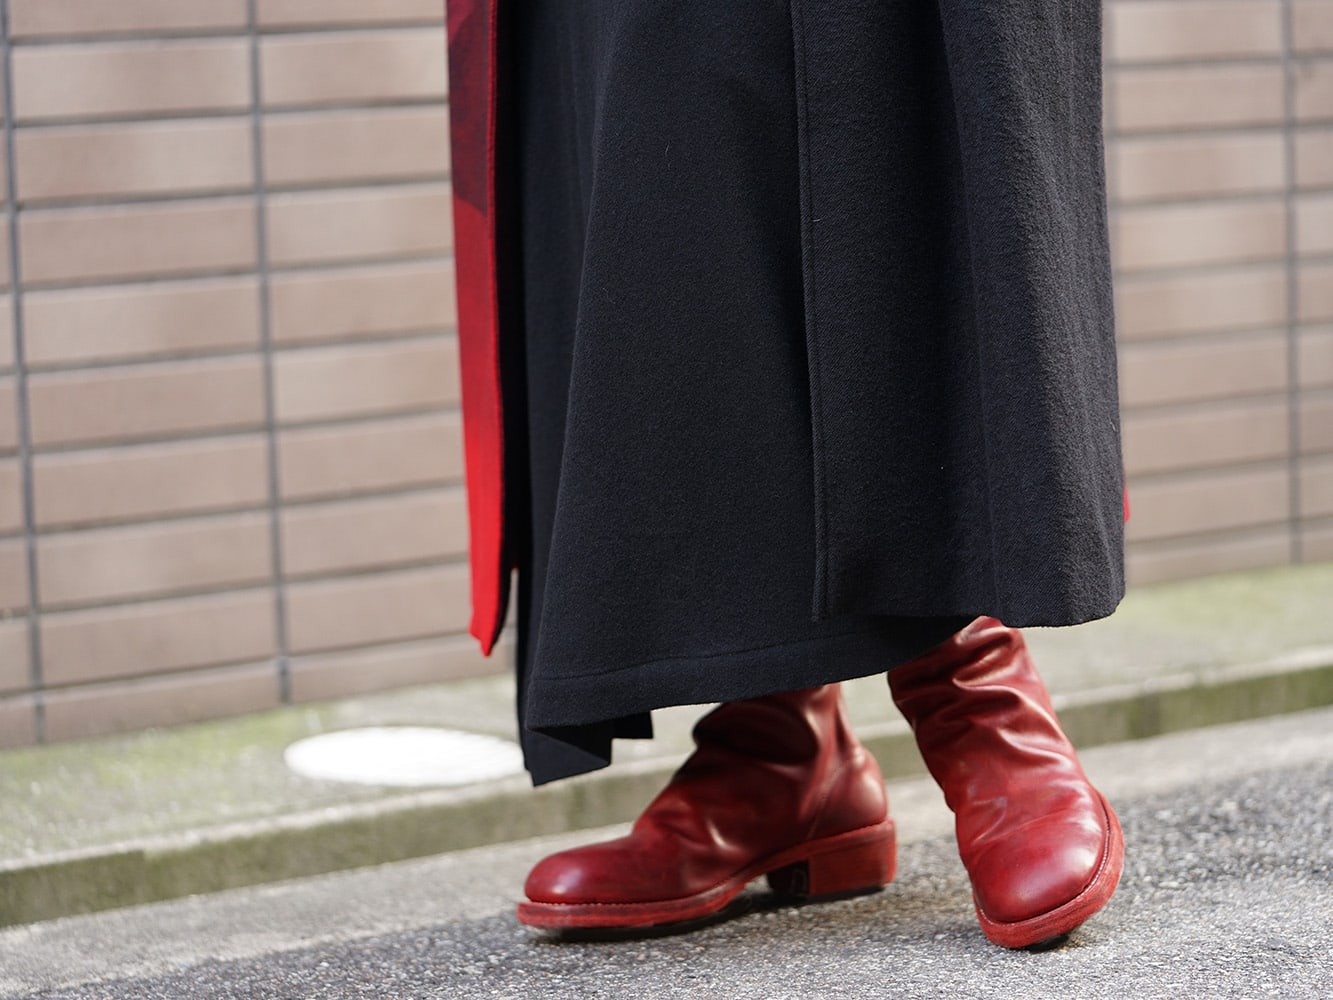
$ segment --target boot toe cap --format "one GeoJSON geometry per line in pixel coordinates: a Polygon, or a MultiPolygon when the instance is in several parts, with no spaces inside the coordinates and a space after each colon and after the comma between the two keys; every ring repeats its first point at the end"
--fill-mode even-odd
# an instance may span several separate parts
{"type": "Polygon", "coordinates": [[[624,904],[671,898],[686,892],[680,883],[680,868],[635,850],[633,843],[621,840],[566,851],[545,858],[532,869],[525,883],[525,893],[532,902],[563,904],[624,904]]]}
{"type": "Polygon", "coordinates": [[[991,919],[1002,922],[1015,922],[1029,919],[1052,911],[1076,898],[1092,881],[1100,865],[1102,853],[1082,847],[1066,847],[1012,861],[998,870],[990,870],[984,877],[972,879],[978,904],[991,919]]]}

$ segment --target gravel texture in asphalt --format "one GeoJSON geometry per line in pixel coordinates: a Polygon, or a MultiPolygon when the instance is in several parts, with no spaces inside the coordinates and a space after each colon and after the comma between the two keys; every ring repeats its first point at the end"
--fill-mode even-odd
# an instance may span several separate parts
{"type": "MultiPolygon", "coordinates": [[[[1041,952],[1009,952],[986,943],[972,913],[968,885],[949,836],[908,843],[901,849],[898,881],[881,893],[819,905],[779,906],[757,891],[747,895],[747,912],[689,933],[635,940],[567,942],[538,935],[518,925],[502,893],[460,906],[449,921],[227,961],[214,960],[140,977],[23,994],[36,1000],[89,1000],[107,998],[239,1000],[286,998],[715,998],[1018,997],[1043,998],[1328,998],[1333,989],[1333,758],[1324,753],[1285,766],[1187,782],[1115,799],[1129,847],[1125,875],[1112,903],[1059,947],[1041,952]]],[[[508,886],[549,844],[490,849],[508,886]]],[[[487,852],[478,850],[438,891],[464,896],[466,879],[486,881],[487,852]]],[[[261,921],[263,890],[256,890],[229,920],[251,909],[261,921]]],[[[1262,736],[1267,730],[1232,726],[1235,741],[1262,736]]],[[[0,956],[22,944],[21,933],[0,938],[0,956]]],[[[338,907],[338,896],[324,894],[320,907],[338,907]]]]}

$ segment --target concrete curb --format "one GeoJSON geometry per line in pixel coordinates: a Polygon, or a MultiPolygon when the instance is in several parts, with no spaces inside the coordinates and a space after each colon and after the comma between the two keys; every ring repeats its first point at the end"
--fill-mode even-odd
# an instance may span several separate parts
{"type": "MultiPolygon", "coordinates": [[[[306,876],[631,820],[663,785],[678,762],[673,758],[640,761],[535,790],[521,777],[468,788],[387,794],[379,800],[215,827],[184,834],[0,863],[0,927],[306,876]]],[[[1333,648],[1320,647],[1252,666],[1209,670],[1090,691],[1056,701],[1067,733],[1080,748],[1125,741],[1195,728],[1333,705],[1333,648]]],[[[859,734],[892,780],[924,773],[912,736],[904,723],[865,727],[859,734]]]]}

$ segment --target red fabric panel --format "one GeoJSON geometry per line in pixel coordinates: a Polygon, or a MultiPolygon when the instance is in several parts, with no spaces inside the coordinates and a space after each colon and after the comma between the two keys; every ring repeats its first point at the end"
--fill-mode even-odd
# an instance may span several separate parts
{"type": "Polygon", "coordinates": [[[470,554],[473,610],[470,631],[489,655],[503,620],[509,560],[506,555],[504,533],[503,426],[500,382],[495,209],[496,71],[496,0],[449,0],[447,12],[449,47],[451,137],[460,366],[465,458],[470,525],[470,554]]]}

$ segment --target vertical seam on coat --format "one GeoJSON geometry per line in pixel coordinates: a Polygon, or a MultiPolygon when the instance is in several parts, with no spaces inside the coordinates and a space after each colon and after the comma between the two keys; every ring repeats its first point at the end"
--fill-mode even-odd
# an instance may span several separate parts
{"type": "Polygon", "coordinates": [[[827,469],[821,416],[820,365],[817,331],[816,281],[814,263],[814,212],[808,128],[808,94],[805,67],[805,26],[803,0],[792,0],[790,8],[793,46],[793,63],[798,145],[798,171],[801,208],[801,242],[807,362],[811,417],[812,472],[814,492],[815,566],[813,586],[812,619],[818,622],[828,616],[829,562],[827,469]]]}
{"type": "MultiPolygon", "coordinates": [[[[972,237],[973,225],[967,166],[960,154],[964,146],[955,79],[955,67],[948,41],[948,32],[944,20],[946,16],[941,8],[937,9],[949,85],[950,103],[956,138],[960,152],[959,168],[963,215],[967,233],[969,272],[968,278],[972,293],[974,328],[979,329],[982,312],[977,285],[978,263],[972,237]]],[[[982,440],[983,460],[986,478],[985,501],[988,524],[987,546],[990,554],[988,572],[991,584],[991,605],[999,605],[999,589],[997,577],[996,534],[995,518],[991,495],[992,446],[983,407],[979,403],[978,408],[981,418],[978,422],[982,440]]],[[[987,369],[979,355],[984,345],[984,339],[978,336],[974,358],[978,373],[979,395],[985,397],[986,383],[983,372],[987,369]]]]}

